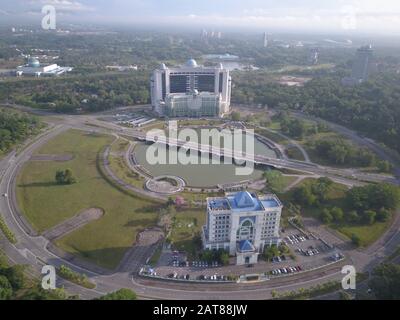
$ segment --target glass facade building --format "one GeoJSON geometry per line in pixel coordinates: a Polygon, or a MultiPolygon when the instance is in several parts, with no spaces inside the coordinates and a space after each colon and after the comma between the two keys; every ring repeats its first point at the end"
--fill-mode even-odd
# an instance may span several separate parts
{"type": "Polygon", "coordinates": [[[151,96],[153,109],[161,116],[176,117],[220,117],[230,112],[231,79],[229,71],[223,68],[222,63],[215,67],[206,67],[198,65],[195,60],[189,59],[185,65],[175,68],[167,68],[164,63],[157,69],[153,73],[151,80],[151,96]]]}

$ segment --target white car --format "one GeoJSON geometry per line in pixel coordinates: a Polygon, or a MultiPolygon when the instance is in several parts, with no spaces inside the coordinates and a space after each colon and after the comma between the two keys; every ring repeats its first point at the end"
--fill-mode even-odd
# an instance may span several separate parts
{"type": "Polygon", "coordinates": [[[7,198],[9,196],[7,195],[9,194],[5,193],[2,195],[7,198]]]}

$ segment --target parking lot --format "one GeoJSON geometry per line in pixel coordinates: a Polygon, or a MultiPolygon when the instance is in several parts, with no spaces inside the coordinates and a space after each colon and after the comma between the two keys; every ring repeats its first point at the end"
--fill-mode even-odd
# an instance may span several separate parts
{"type": "Polygon", "coordinates": [[[288,228],[281,234],[283,241],[289,248],[292,253],[282,255],[273,258],[273,261],[265,261],[260,258],[258,263],[254,265],[245,265],[239,266],[235,265],[236,258],[232,257],[228,266],[222,266],[215,262],[195,261],[188,261],[184,253],[174,251],[164,248],[157,265],[151,269],[151,273],[155,276],[171,279],[180,280],[189,280],[226,281],[233,280],[245,274],[268,274],[270,278],[285,276],[315,269],[336,261],[340,259],[341,255],[338,251],[329,247],[320,240],[305,236],[297,230],[293,228],[288,228]]]}

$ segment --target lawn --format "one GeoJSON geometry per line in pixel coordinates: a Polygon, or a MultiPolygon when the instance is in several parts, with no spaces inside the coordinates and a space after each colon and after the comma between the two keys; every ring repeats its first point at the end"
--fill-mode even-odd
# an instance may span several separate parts
{"type": "Polygon", "coordinates": [[[255,133],[265,137],[279,144],[285,145],[289,144],[289,141],[283,137],[278,134],[264,129],[256,128],[255,129],[255,133]]]}
{"type": "Polygon", "coordinates": [[[336,230],[343,234],[350,239],[354,233],[356,235],[361,239],[361,246],[366,247],[372,244],[381,237],[386,230],[391,226],[392,220],[390,219],[385,222],[377,222],[372,225],[362,225],[339,227],[334,227],[336,230]]]}
{"type": "Polygon", "coordinates": [[[196,256],[200,249],[198,244],[194,239],[196,235],[200,235],[201,229],[204,224],[205,224],[206,216],[204,209],[194,209],[190,210],[184,211],[179,211],[174,215],[173,219],[172,228],[170,233],[168,239],[173,245],[177,249],[181,251],[185,251],[192,257],[196,256]]]}
{"type": "Polygon", "coordinates": [[[301,152],[299,148],[295,146],[291,146],[291,147],[286,148],[286,155],[291,159],[302,161],[305,161],[305,159],[302,152],[301,152]]]}
{"type": "MultiPolygon", "coordinates": [[[[360,238],[361,246],[365,247],[373,243],[381,237],[386,230],[390,227],[392,220],[390,219],[385,222],[376,222],[372,225],[348,224],[350,223],[337,224],[335,223],[329,224],[329,227],[337,231],[342,234],[350,240],[353,233],[360,238]]],[[[302,213],[307,216],[311,216],[320,221],[319,216],[324,208],[338,207],[343,209],[345,216],[349,210],[346,206],[344,198],[347,187],[344,185],[338,183],[334,183],[328,194],[328,202],[319,208],[315,207],[309,208],[302,208],[302,213]]],[[[288,193],[283,195],[284,201],[290,201],[292,192],[290,190],[288,193]]],[[[313,180],[309,179],[304,179],[298,186],[298,187],[304,184],[308,184],[313,180]]]]}
{"type": "Polygon", "coordinates": [[[103,208],[105,215],[101,219],[94,221],[55,242],[63,249],[87,259],[101,266],[112,269],[117,266],[124,253],[135,241],[138,231],[154,225],[157,221],[159,204],[139,197],[131,196],[112,187],[99,173],[96,164],[97,155],[103,147],[113,141],[113,137],[104,135],[90,134],[75,130],[70,130],[54,139],[41,148],[37,153],[46,154],[74,154],[74,159],[64,162],[28,162],[24,167],[17,181],[17,196],[20,208],[34,228],[40,232],[46,230],[88,208],[95,207],[103,208]],[[78,181],[76,184],[62,186],[55,184],[54,178],[56,170],[70,168],[78,181]]]}
{"type": "Polygon", "coordinates": [[[125,153],[129,146],[129,142],[123,139],[119,138],[118,140],[114,142],[111,148],[109,158],[109,166],[116,176],[125,182],[135,187],[142,188],[144,184],[144,179],[138,173],[131,170],[125,160],[125,153]]]}

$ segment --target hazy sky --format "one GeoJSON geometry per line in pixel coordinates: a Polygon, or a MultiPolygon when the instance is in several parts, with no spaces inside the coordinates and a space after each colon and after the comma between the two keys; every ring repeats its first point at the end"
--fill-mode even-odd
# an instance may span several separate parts
{"type": "Polygon", "coordinates": [[[400,33],[400,0],[274,0],[138,0],[0,0],[0,20],[14,21],[19,24],[29,20],[41,20],[41,7],[46,4],[54,5],[57,10],[58,18],[63,21],[69,20],[84,23],[109,23],[113,22],[152,25],[150,24],[177,26],[225,28],[270,29],[277,29],[297,31],[336,32],[346,31],[361,32],[379,32],[400,33]]]}

